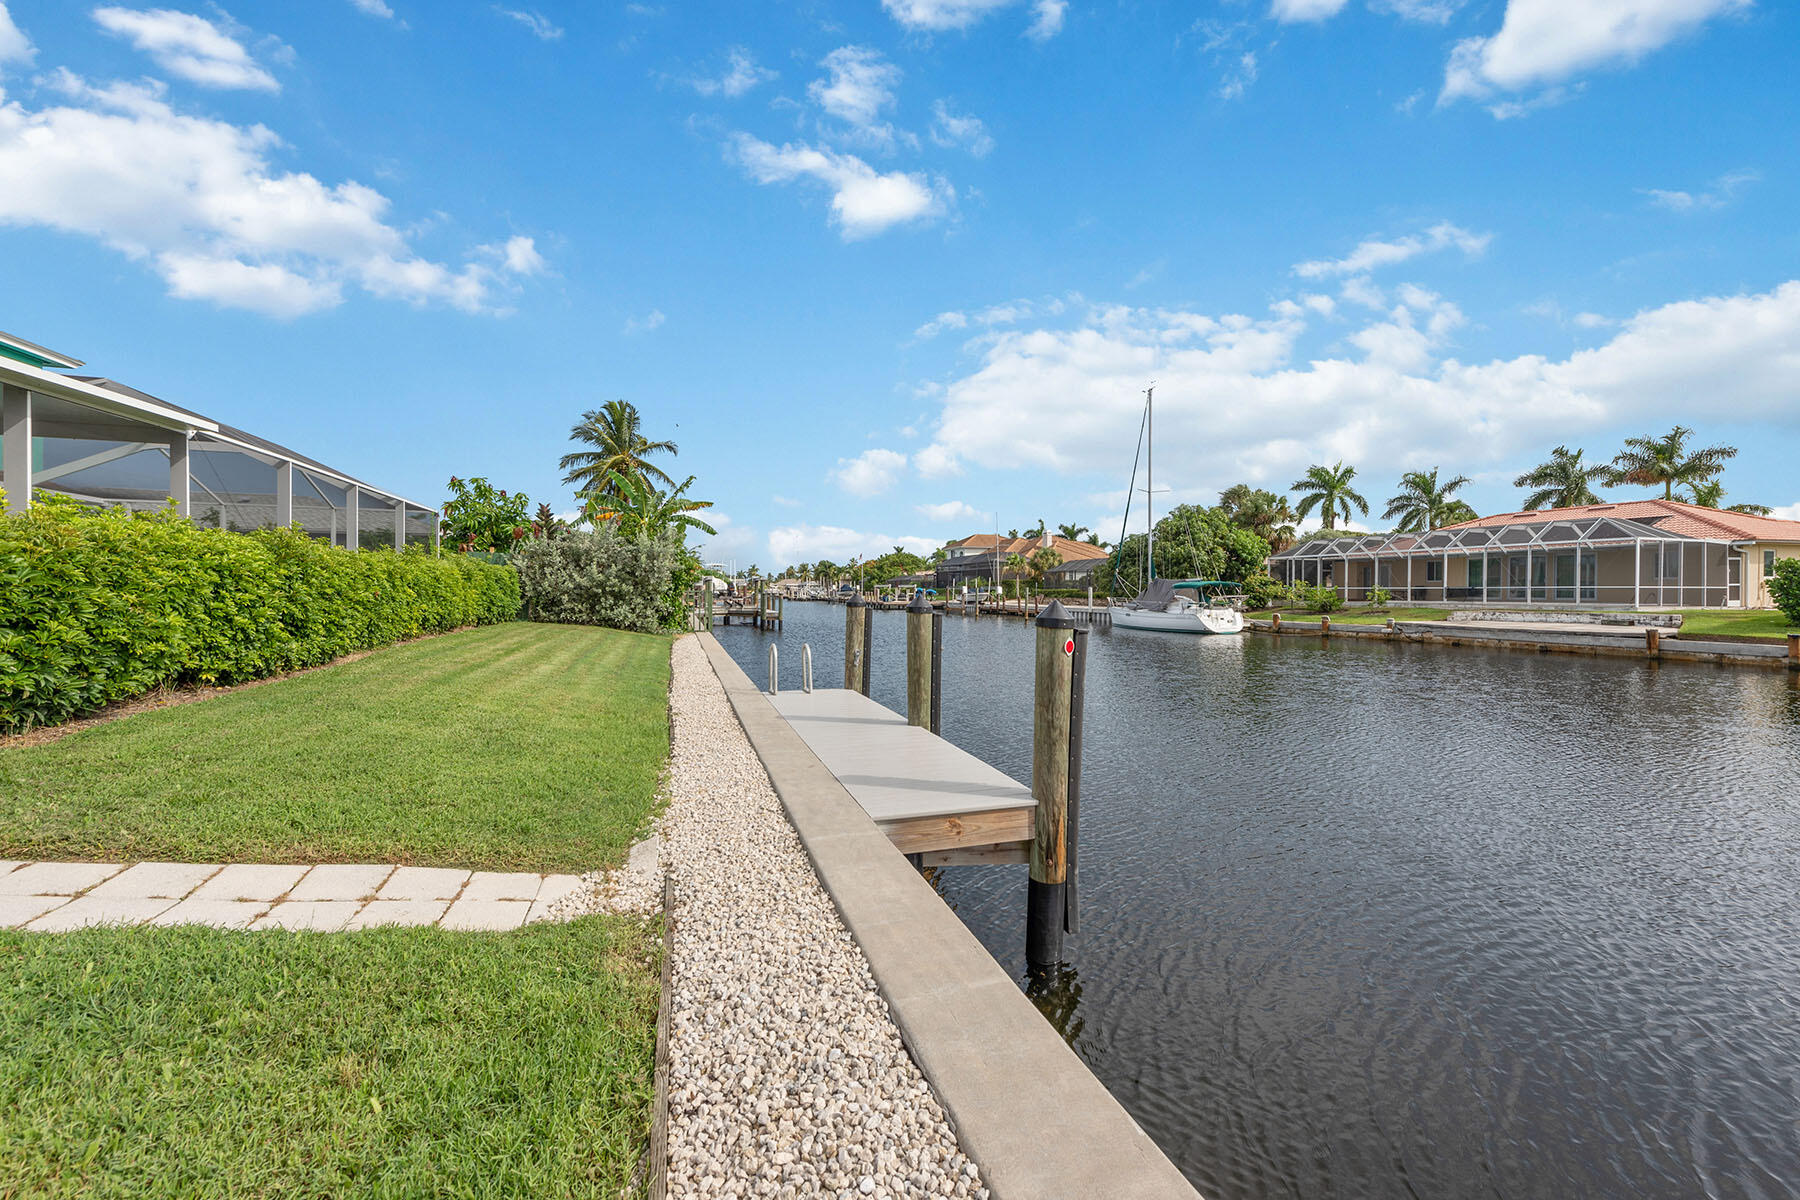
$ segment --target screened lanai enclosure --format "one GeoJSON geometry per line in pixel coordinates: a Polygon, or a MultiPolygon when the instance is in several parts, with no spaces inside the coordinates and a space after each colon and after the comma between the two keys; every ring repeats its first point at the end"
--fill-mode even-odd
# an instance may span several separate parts
{"type": "Polygon", "coordinates": [[[0,480],[9,513],[29,506],[34,490],[64,495],[86,505],[152,510],[171,505],[201,526],[238,530],[298,524],[311,536],[348,548],[401,547],[411,544],[436,545],[438,512],[344,473],[286,447],[104,377],[75,374],[83,363],[9,335],[0,334],[0,480]]]}
{"type": "Polygon", "coordinates": [[[1736,607],[1743,603],[1744,546],[1738,540],[1677,533],[1645,521],[1613,516],[1547,519],[1528,513],[1505,523],[1446,527],[1421,534],[1384,534],[1313,538],[1272,556],[1269,570],[1278,581],[1307,583],[1337,590],[1347,602],[1366,601],[1380,588],[1400,602],[1447,604],[1542,604],[1601,607],[1736,607]]]}

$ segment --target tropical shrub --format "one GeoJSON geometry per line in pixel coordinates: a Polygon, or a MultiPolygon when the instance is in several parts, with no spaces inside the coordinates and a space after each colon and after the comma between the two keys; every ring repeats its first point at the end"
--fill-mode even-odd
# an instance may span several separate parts
{"type": "Polygon", "coordinates": [[[1800,559],[1778,559],[1774,565],[1774,574],[1767,585],[1777,607],[1790,622],[1800,625],[1800,559]]]}
{"type": "Polygon", "coordinates": [[[1338,611],[1344,606],[1343,599],[1335,589],[1309,584],[1299,584],[1297,588],[1299,604],[1309,612],[1327,614],[1338,611]]]}
{"type": "Polygon", "coordinates": [[[11,730],[51,724],[166,685],[235,683],[310,666],[413,636],[514,618],[519,604],[517,576],[508,568],[434,555],[424,548],[355,553],[333,548],[292,528],[241,533],[199,527],[169,511],[150,513],[91,509],[52,500],[0,520],[0,728],[11,730]]]}
{"type": "Polygon", "coordinates": [[[524,615],[535,621],[597,625],[642,632],[681,627],[683,617],[682,602],[685,591],[700,579],[700,564],[676,534],[627,536],[604,524],[594,531],[572,531],[557,538],[529,540],[520,544],[510,557],[519,577],[524,615]]]}
{"type": "Polygon", "coordinates": [[[1386,609],[1392,598],[1391,593],[1387,588],[1377,587],[1368,592],[1368,604],[1371,609],[1386,609]]]}
{"type": "Polygon", "coordinates": [[[1272,609],[1292,600],[1288,586],[1264,572],[1257,572],[1247,577],[1243,582],[1247,608],[1254,610],[1272,609]]]}
{"type": "Polygon", "coordinates": [[[529,497],[524,493],[496,489],[483,476],[464,480],[453,476],[449,481],[450,498],[444,503],[441,515],[441,539],[446,548],[462,551],[505,552],[532,533],[533,526],[529,516],[529,497]]]}

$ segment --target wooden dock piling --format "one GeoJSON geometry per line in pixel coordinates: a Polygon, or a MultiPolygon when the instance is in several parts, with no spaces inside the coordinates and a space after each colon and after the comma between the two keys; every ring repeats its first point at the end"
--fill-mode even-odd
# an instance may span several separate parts
{"type": "Polygon", "coordinates": [[[870,647],[870,616],[866,602],[859,593],[848,600],[845,607],[844,688],[856,691],[866,696],[869,692],[869,664],[867,660],[870,647]]]}
{"type": "Polygon", "coordinates": [[[1063,935],[1067,919],[1068,845],[1067,839],[1071,776],[1075,774],[1071,742],[1074,659],[1077,643],[1073,622],[1057,600],[1036,621],[1032,794],[1036,803],[1027,914],[1027,962],[1036,967],[1062,961],[1063,935]]]}
{"type": "Polygon", "coordinates": [[[941,708],[938,692],[941,675],[941,619],[923,594],[918,593],[906,610],[907,715],[909,724],[938,733],[941,708]]]}
{"type": "Polygon", "coordinates": [[[1788,669],[1792,671],[1800,671],[1800,633],[1790,632],[1787,636],[1787,661],[1788,669]]]}

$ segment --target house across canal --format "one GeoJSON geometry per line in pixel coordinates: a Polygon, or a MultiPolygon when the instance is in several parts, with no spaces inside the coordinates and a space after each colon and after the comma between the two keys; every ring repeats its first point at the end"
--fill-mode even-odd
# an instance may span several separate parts
{"type": "Polygon", "coordinates": [[[1800,558],[1800,522],[1701,507],[1671,500],[1653,499],[1496,515],[1424,532],[1313,538],[1270,557],[1270,574],[1285,582],[1305,582],[1338,590],[1346,601],[1365,601],[1379,587],[1399,601],[1456,603],[1540,603],[1590,607],[1767,608],[1774,606],[1767,585],[1778,559],[1800,558]]]}

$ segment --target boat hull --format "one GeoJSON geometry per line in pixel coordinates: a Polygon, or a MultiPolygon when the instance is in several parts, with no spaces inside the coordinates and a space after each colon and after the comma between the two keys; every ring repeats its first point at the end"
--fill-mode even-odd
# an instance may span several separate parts
{"type": "Polygon", "coordinates": [[[1192,608],[1173,612],[1141,610],[1121,606],[1112,609],[1111,618],[1113,628],[1125,628],[1191,634],[1240,634],[1244,627],[1242,614],[1234,609],[1221,608],[1211,609],[1192,608]]]}

